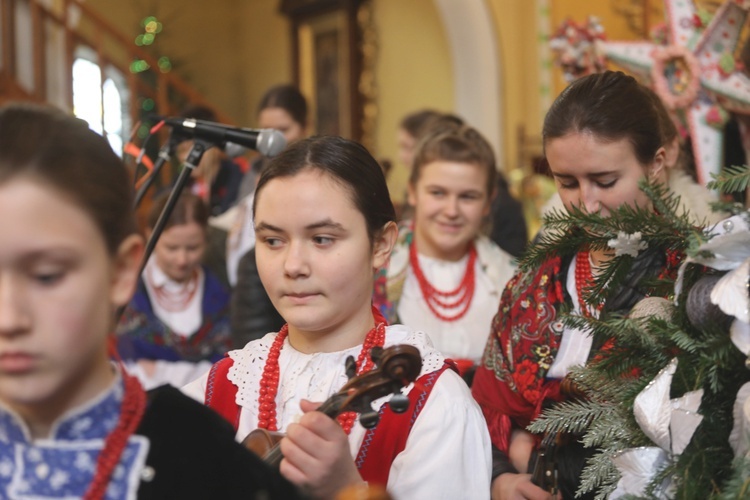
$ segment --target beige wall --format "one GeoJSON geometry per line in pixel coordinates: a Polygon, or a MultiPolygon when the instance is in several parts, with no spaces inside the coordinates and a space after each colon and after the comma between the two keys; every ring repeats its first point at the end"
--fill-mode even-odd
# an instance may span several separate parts
{"type": "Polygon", "coordinates": [[[239,14],[240,24],[240,39],[242,43],[239,70],[242,81],[237,105],[242,106],[243,125],[257,127],[257,104],[267,89],[276,84],[291,83],[292,75],[290,25],[285,16],[278,12],[279,0],[241,0],[242,7],[239,14]]]}
{"type": "Polygon", "coordinates": [[[504,108],[504,154],[497,160],[500,169],[506,171],[516,168],[518,152],[517,130],[519,125],[524,125],[530,134],[538,134],[541,128],[539,69],[537,50],[537,43],[535,2],[530,0],[486,0],[493,13],[498,36],[502,90],[502,97],[504,108]]]}
{"type": "Polygon", "coordinates": [[[291,77],[291,55],[288,22],[277,10],[278,0],[221,0],[208,3],[188,2],[181,0],[160,0],[154,3],[155,11],[140,11],[141,2],[110,0],[87,0],[89,4],[123,32],[134,39],[141,31],[140,20],[149,15],[155,15],[165,26],[153,47],[155,54],[168,56],[172,61],[174,70],[238,124],[250,126],[255,124],[255,106],[265,89],[274,83],[287,82],[291,77]]]}
{"type": "Polygon", "coordinates": [[[376,137],[377,150],[372,152],[379,158],[391,158],[394,162],[394,170],[388,180],[394,199],[399,200],[406,186],[408,172],[405,166],[398,164],[396,156],[396,131],[400,120],[406,113],[423,108],[432,108],[444,111],[452,111],[454,90],[449,49],[440,19],[432,0],[375,0],[374,15],[379,41],[378,61],[376,67],[376,78],[379,91],[379,113],[376,137]]]}

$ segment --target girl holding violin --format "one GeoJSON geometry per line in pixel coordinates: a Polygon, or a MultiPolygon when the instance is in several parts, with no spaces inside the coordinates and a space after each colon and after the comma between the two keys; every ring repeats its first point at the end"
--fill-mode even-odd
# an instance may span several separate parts
{"type": "Polygon", "coordinates": [[[234,441],[231,428],[219,417],[168,385],[146,394],[136,379],[110,360],[115,311],[129,302],[137,281],[144,245],[136,230],[130,179],[125,167],[104,138],[89,129],[87,123],[50,108],[14,105],[0,109],[0,354],[0,497],[9,498],[159,499],[168,498],[298,498],[294,488],[234,441]]]}
{"type": "Polygon", "coordinates": [[[380,166],[360,144],[336,137],[317,137],[296,142],[269,163],[260,176],[253,211],[257,238],[256,255],[260,277],[273,303],[288,323],[280,330],[248,343],[243,349],[233,351],[207,375],[184,388],[187,393],[213,406],[235,423],[239,440],[258,427],[287,433],[281,442],[281,474],[316,497],[329,498],[344,488],[364,482],[383,485],[394,498],[489,498],[490,451],[487,430],[479,409],[466,386],[441,353],[434,348],[425,333],[400,325],[389,325],[371,304],[374,272],[386,263],[397,237],[394,210],[380,166]],[[411,403],[400,422],[383,397],[374,401],[372,407],[382,415],[377,427],[366,431],[356,414],[344,414],[336,421],[316,410],[316,404],[337,392],[347,381],[347,372],[366,373],[371,367],[371,350],[403,343],[418,348],[423,364],[417,381],[403,390],[411,403]],[[347,356],[356,360],[356,367],[345,368],[347,356]]]}

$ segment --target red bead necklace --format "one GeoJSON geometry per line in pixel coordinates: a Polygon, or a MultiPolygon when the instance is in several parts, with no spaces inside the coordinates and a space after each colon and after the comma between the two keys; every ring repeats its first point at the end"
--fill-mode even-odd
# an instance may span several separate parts
{"type": "Polygon", "coordinates": [[[154,299],[163,309],[169,312],[179,312],[184,311],[193,299],[198,289],[198,269],[194,270],[186,284],[176,291],[168,290],[166,285],[158,286],[154,284],[153,269],[149,266],[146,271],[145,275],[154,293],[154,299]]]}
{"type": "MultiPolygon", "coordinates": [[[[575,278],[577,294],[582,316],[592,317],[589,309],[590,305],[584,298],[584,290],[590,288],[594,283],[594,279],[590,262],[590,251],[588,249],[577,252],[576,261],[575,278]]],[[[596,311],[601,311],[603,306],[603,302],[599,302],[596,306],[596,311]]]]}
{"type": "MultiPolygon", "coordinates": [[[[276,416],[276,398],[278,391],[280,377],[279,356],[285,340],[288,335],[288,325],[285,324],[279,332],[269,350],[268,357],[265,364],[260,382],[258,427],[272,431],[278,431],[276,416]]],[[[385,340],[385,331],[386,321],[378,311],[373,308],[376,325],[368,332],[356,362],[357,369],[356,373],[360,374],[371,370],[374,364],[370,357],[370,352],[374,346],[382,347],[385,340]]],[[[337,419],[345,432],[349,434],[356,418],[356,412],[341,413],[337,419]]]]}
{"type": "Polygon", "coordinates": [[[134,433],[140,422],[146,408],[146,395],[138,380],[121,369],[124,385],[124,392],[118,424],[105,439],[104,447],[98,456],[94,478],[83,498],[85,500],[98,500],[104,498],[112,473],[119,462],[123,451],[127,444],[128,438],[134,433]]]}
{"type": "Polygon", "coordinates": [[[411,243],[409,259],[411,267],[417,280],[423,296],[430,310],[437,318],[447,322],[457,321],[467,313],[473,298],[475,287],[475,265],[477,253],[473,243],[469,247],[469,255],[466,270],[463,278],[455,290],[447,292],[436,289],[426,278],[420,266],[415,241],[411,243]],[[459,310],[451,314],[443,314],[438,308],[450,310],[459,310]]]}

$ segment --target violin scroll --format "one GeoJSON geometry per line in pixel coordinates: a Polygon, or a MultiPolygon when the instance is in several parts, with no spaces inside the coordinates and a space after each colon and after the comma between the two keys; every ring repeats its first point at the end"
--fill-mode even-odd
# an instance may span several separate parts
{"type": "MultiPolygon", "coordinates": [[[[339,414],[352,411],[360,414],[359,423],[369,430],[378,424],[380,414],[372,408],[371,403],[379,398],[392,394],[390,405],[393,411],[399,413],[406,411],[409,405],[409,399],[401,393],[401,389],[415,381],[421,372],[422,362],[421,355],[418,349],[409,345],[397,345],[384,349],[379,347],[373,348],[370,354],[376,368],[356,376],[356,364],[352,356],[346,360],[346,373],[349,380],[341,389],[322,404],[317,410],[335,419],[339,414]]],[[[278,442],[282,436],[278,433],[270,433],[262,429],[257,429],[244,439],[243,444],[252,451],[261,456],[269,465],[278,466],[282,458],[278,442]]]]}
{"type": "Polygon", "coordinates": [[[336,399],[334,407],[334,414],[328,414],[328,408],[320,410],[332,417],[346,411],[355,411],[360,413],[360,424],[364,427],[369,429],[377,425],[379,418],[378,412],[373,410],[371,406],[372,402],[384,396],[393,395],[390,402],[392,410],[398,413],[405,411],[409,404],[408,398],[401,393],[401,389],[415,380],[421,371],[422,360],[418,349],[409,345],[396,345],[385,349],[379,348],[372,348],[371,357],[376,366],[373,370],[353,378],[336,394],[342,396],[336,399]]]}

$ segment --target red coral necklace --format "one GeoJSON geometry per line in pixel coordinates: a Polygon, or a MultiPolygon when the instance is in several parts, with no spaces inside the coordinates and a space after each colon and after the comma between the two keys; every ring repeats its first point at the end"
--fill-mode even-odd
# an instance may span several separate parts
{"type": "Polygon", "coordinates": [[[161,286],[156,286],[153,275],[153,268],[147,267],[145,275],[154,293],[154,298],[161,308],[169,312],[179,312],[184,311],[193,299],[198,289],[199,275],[197,268],[194,270],[188,281],[177,290],[169,290],[166,284],[161,286]]]}
{"type": "Polygon", "coordinates": [[[127,445],[128,439],[135,431],[139,424],[144,413],[146,405],[146,395],[138,380],[134,377],[127,374],[124,369],[121,369],[124,385],[124,394],[121,406],[120,418],[116,427],[105,439],[104,446],[98,457],[94,477],[87,491],[83,497],[84,500],[94,500],[104,498],[112,473],[119,462],[123,451],[127,445]]]}
{"type": "MultiPolygon", "coordinates": [[[[270,348],[260,381],[259,410],[259,416],[258,427],[272,431],[277,431],[276,406],[276,398],[278,391],[280,377],[279,356],[285,340],[288,335],[288,326],[286,323],[279,332],[270,348]]],[[[356,362],[357,369],[356,373],[360,374],[371,370],[374,364],[369,355],[373,347],[382,347],[385,340],[385,333],[386,321],[377,309],[373,308],[373,314],[376,324],[367,334],[356,362]]],[[[345,432],[349,434],[356,418],[356,412],[341,413],[337,419],[345,432]]]]}
{"type": "Polygon", "coordinates": [[[423,296],[431,312],[438,318],[447,322],[457,321],[467,313],[473,298],[475,287],[475,265],[477,253],[473,243],[470,244],[468,261],[464,276],[457,288],[452,291],[447,292],[436,289],[426,278],[420,266],[415,241],[410,244],[410,253],[409,257],[412,270],[417,280],[423,296]],[[444,315],[438,308],[456,311],[444,315]]]}
{"type": "MultiPolygon", "coordinates": [[[[591,305],[584,299],[584,291],[589,289],[594,283],[594,277],[591,269],[590,256],[590,251],[586,249],[578,252],[576,256],[575,283],[581,312],[582,316],[591,317],[590,309],[591,305]]],[[[600,301],[596,306],[596,311],[601,311],[604,304],[600,301]]]]}

